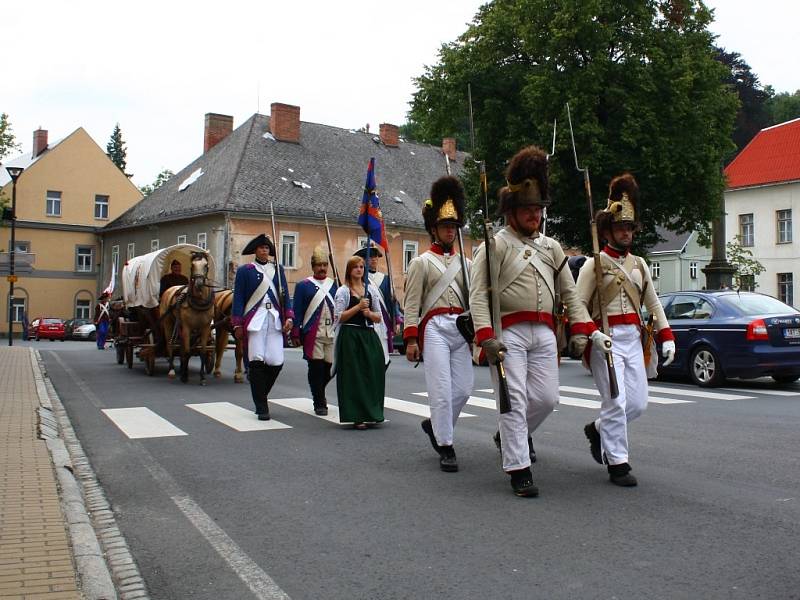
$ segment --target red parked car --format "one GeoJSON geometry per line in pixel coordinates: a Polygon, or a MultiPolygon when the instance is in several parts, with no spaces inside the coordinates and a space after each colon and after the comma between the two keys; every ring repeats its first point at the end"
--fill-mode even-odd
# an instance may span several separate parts
{"type": "Polygon", "coordinates": [[[29,339],[34,339],[38,341],[42,339],[59,340],[63,342],[65,339],[65,322],[59,318],[42,317],[31,322],[29,329],[29,339]]]}

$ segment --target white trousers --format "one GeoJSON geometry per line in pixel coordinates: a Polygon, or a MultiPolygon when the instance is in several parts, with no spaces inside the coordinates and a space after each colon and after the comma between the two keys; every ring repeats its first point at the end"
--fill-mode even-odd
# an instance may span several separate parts
{"type": "Polygon", "coordinates": [[[280,319],[272,314],[267,314],[259,330],[253,331],[248,330],[248,361],[262,361],[266,364],[272,366],[278,366],[284,364],[284,351],[283,344],[284,340],[280,324],[280,319]]]}
{"type": "Polygon", "coordinates": [[[426,325],[424,333],[424,367],[431,414],[431,421],[434,435],[439,445],[448,446],[453,444],[454,428],[461,411],[466,403],[473,388],[474,377],[471,354],[468,345],[456,327],[456,315],[442,314],[433,316],[426,325]]]}
{"type": "Polygon", "coordinates": [[[601,410],[599,419],[595,420],[595,425],[601,436],[601,445],[609,464],[614,465],[627,463],[629,457],[627,431],[627,424],[640,416],[647,407],[648,385],[641,342],[640,330],[635,324],[611,326],[612,351],[619,390],[619,396],[614,399],[610,399],[608,372],[603,350],[593,345],[591,355],[591,367],[594,380],[601,397],[601,410]]]}
{"type": "MultiPolygon", "coordinates": [[[[555,333],[545,323],[525,322],[512,325],[503,331],[503,342],[507,348],[504,364],[508,386],[511,412],[499,416],[499,426],[502,443],[503,470],[508,471],[521,469],[531,466],[527,440],[528,434],[534,432],[559,403],[559,383],[555,333]]],[[[496,369],[491,368],[492,377],[497,390],[496,369]]]]}

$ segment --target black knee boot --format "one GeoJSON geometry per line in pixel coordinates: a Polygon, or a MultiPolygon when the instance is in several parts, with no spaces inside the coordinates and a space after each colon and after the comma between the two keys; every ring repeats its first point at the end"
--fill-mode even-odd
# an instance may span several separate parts
{"type": "Polygon", "coordinates": [[[252,397],[255,407],[255,411],[258,416],[259,420],[269,420],[269,409],[267,401],[267,365],[262,361],[250,361],[248,371],[252,397]]]}
{"type": "Polygon", "coordinates": [[[308,378],[313,400],[314,410],[319,414],[327,409],[327,403],[325,393],[326,386],[330,379],[330,371],[331,365],[323,360],[310,360],[309,365],[308,378]]]}
{"type": "Polygon", "coordinates": [[[279,365],[275,366],[271,365],[265,365],[265,373],[266,371],[265,382],[264,401],[266,406],[268,396],[276,381],[279,374],[282,369],[283,365],[279,365]]]}

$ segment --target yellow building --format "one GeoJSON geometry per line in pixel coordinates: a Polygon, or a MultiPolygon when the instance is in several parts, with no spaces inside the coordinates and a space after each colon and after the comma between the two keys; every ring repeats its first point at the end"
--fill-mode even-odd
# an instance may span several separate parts
{"type": "MultiPolygon", "coordinates": [[[[0,191],[10,203],[12,196],[12,184],[5,167],[14,166],[25,168],[16,183],[15,272],[18,278],[14,288],[13,311],[14,322],[21,322],[24,314],[29,321],[41,316],[58,317],[65,319],[76,317],[91,318],[101,282],[97,276],[100,271],[99,258],[103,255],[98,230],[136,204],[143,195],[114,164],[82,127],[59,141],[48,145],[48,132],[40,129],[34,132],[32,151],[5,162],[0,169],[0,191]]],[[[0,275],[8,275],[11,229],[5,221],[0,234],[0,275]]],[[[4,276],[2,282],[3,309],[0,313],[0,331],[8,332],[9,284],[4,276]]],[[[21,326],[15,324],[15,333],[19,333],[21,326]]]]}

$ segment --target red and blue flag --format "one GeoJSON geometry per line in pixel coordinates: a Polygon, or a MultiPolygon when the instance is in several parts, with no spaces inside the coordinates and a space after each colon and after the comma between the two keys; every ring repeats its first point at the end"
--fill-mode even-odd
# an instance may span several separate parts
{"type": "Polygon", "coordinates": [[[374,169],[375,159],[371,158],[369,163],[366,180],[358,221],[359,224],[368,236],[369,239],[381,246],[384,250],[388,250],[388,243],[386,237],[384,224],[377,193],[374,169]]]}

